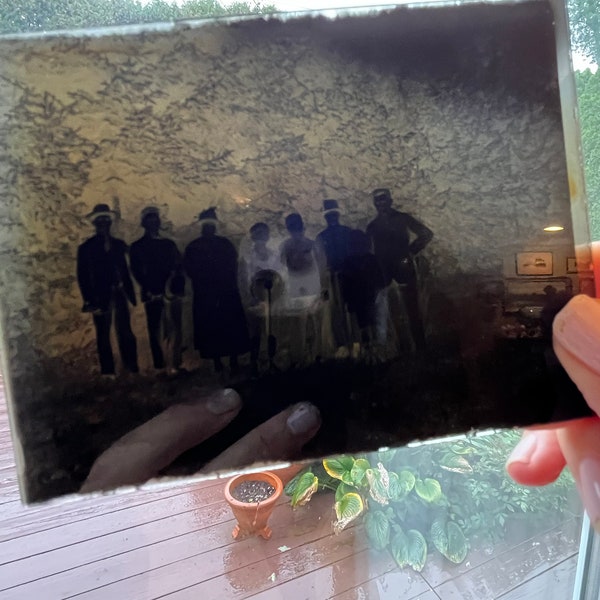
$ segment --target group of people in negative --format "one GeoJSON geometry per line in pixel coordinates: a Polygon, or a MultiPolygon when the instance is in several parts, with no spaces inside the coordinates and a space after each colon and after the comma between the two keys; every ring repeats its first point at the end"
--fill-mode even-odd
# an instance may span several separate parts
{"type": "Polygon", "coordinates": [[[347,356],[356,345],[384,344],[390,328],[390,297],[402,298],[415,350],[424,349],[425,337],[420,309],[414,257],[431,241],[433,232],[410,214],[394,209],[390,190],[382,188],[373,191],[373,201],[377,214],[364,231],[341,224],[341,210],[337,200],[323,200],[323,215],[328,226],[313,240],[306,236],[302,216],[293,212],[284,219],[288,237],[273,249],[270,228],[262,221],[249,228],[249,246],[239,253],[232,241],[218,234],[218,221],[215,207],[199,214],[200,236],[189,243],[182,254],[174,241],[161,235],[161,216],[157,207],[145,207],[140,216],[144,235],[130,246],[110,234],[115,213],[105,204],[97,204],[88,216],[96,232],[77,249],[77,277],[84,303],[83,310],[93,315],[101,374],[114,376],[115,364],[110,338],[113,322],[123,366],[128,372],[138,372],[137,343],[130,322],[129,305],[137,305],[133,279],[139,284],[146,315],[148,335],[154,367],[176,373],[182,366],[182,316],[187,277],[191,281],[194,345],[201,358],[212,360],[217,372],[224,370],[222,359],[228,357],[232,372],[238,369],[238,357],[249,352],[252,369],[257,373],[262,340],[268,339],[270,364],[276,351],[276,335],[282,340],[293,364],[300,364],[309,352],[311,361],[327,355],[326,345],[338,356],[347,356]],[[169,361],[164,359],[169,346],[169,361]]]}

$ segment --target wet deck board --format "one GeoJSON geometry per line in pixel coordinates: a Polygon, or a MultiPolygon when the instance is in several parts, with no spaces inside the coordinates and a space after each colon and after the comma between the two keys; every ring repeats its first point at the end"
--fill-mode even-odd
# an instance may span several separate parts
{"type": "Polygon", "coordinates": [[[435,588],[436,592],[441,600],[486,600],[490,598],[499,598],[507,592],[545,572],[557,567],[567,558],[578,554],[580,525],[579,519],[572,519],[565,523],[516,546],[473,569],[435,588]]]}
{"type": "Polygon", "coordinates": [[[498,600],[547,600],[550,598],[559,598],[569,599],[573,596],[574,575],[577,563],[577,556],[573,556],[558,565],[543,572],[543,573],[499,597],[498,600]]]}
{"type": "Polygon", "coordinates": [[[439,600],[439,597],[423,582],[423,586],[415,585],[415,576],[397,570],[385,574],[377,578],[372,579],[343,593],[333,597],[334,600],[423,600],[439,600]]]}
{"type": "MultiPolygon", "coordinates": [[[[350,528],[338,536],[331,536],[333,516],[331,496],[316,496],[309,506],[293,512],[283,498],[272,517],[273,536],[270,541],[254,538],[234,542],[230,534],[235,521],[223,500],[224,481],[212,481],[159,490],[150,490],[48,505],[21,506],[3,398],[0,398],[0,597],[15,600],[41,597],[50,599],[118,597],[147,600],[164,596],[178,599],[188,597],[246,597],[261,590],[275,589],[287,580],[292,584],[302,574],[311,576],[324,568],[324,574],[316,576],[324,581],[341,566],[354,566],[354,554],[367,555],[366,538],[350,528]]],[[[367,562],[357,569],[363,579],[380,575],[382,567],[371,572],[367,562]]],[[[393,568],[388,556],[384,561],[385,568],[393,568]]]]}
{"type": "MultiPolygon", "coordinates": [[[[185,571],[189,568],[192,585],[198,581],[199,571],[206,579],[222,573],[224,556],[230,554],[231,534],[233,522],[227,508],[226,520],[212,526],[201,519],[193,523],[186,521],[177,522],[179,515],[175,515],[169,524],[169,533],[152,522],[123,532],[108,534],[97,540],[92,540],[40,555],[29,561],[22,561],[23,566],[27,564],[38,580],[26,587],[28,593],[43,591],[45,585],[50,585],[60,591],[62,597],[93,590],[127,579],[126,586],[137,585],[155,569],[163,569],[156,576],[176,573],[178,582],[185,581],[185,571]],[[62,574],[58,569],[68,563],[72,568],[62,574]],[[196,565],[197,560],[202,560],[202,568],[198,569],[196,565]],[[115,548],[120,552],[115,555],[115,548]]],[[[295,527],[306,529],[309,533],[296,536],[291,540],[283,519],[284,513],[276,510],[271,522],[275,528],[273,537],[269,542],[258,545],[263,540],[245,540],[235,544],[241,563],[261,560],[280,551],[276,548],[287,543],[299,545],[308,541],[316,528],[311,525],[315,515],[307,512],[296,522],[295,527]]],[[[16,584],[25,582],[19,580],[7,570],[5,574],[0,571],[0,580],[12,581],[16,584]]],[[[321,528],[320,536],[328,535],[329,526],[321,528]]]]}
{"type": "MultiPolygon", "coordinates": [[[[0,541],[17,538],[35,532],[39,532],[103,515],[109,515],[121,510],[134,508],[154,501],[183,496],[183,501],[190,503],[190,498],[200,489],[197,483],[168,490],[154,491],[142,491],[98,498],[80,499],[56,505],[34,505],[24,510],[15,492],[11,504],[2,507],[1,513],[3,517],[2,527],[0,533],[0,541]]],[[[215,485],[223,485],[222,482],[205,482],[201,489],[207,489],[215,485]]]]}
{"type": "MultiPolygon", "coordinates": [[[[339,593],[353,589],[357,585],[395,569],[395,564],[388,552],[376,552],[365,550],[334,562],[319,570],[298,576],[283,583],[274,580],[275,587],[253,596],[253,600],[285,600],[289,598],[300,598],[304,596],[311,598],[330,598],[339,593]],[[352,573],[353,577],[348,577],[348,573],[352,573]]],[[[397,597],[402,598],[402,588],[398,587],[396,591],[397,597]]],[[[423,587],[427,587],[423,581],[423,587]]]]}

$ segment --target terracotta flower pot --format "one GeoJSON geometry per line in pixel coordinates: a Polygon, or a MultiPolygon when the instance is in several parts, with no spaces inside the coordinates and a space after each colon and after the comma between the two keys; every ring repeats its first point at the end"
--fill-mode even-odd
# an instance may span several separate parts
{"type": "Polygon", "coordinates": [[[283,484],[278,476],[270,472],[260,472],[239,475],[229,480],[224,489],[225,498],[238,522],[232,532],[233,538],[240,539],[250,535],[257,535],[269,540],[273,532],[267,523],[278,499],[283,491],[283,484]],[[231,492],[244,481],[262,481],[266,482],[275,488],[274,493],[264,501],[256,503],[242,502],[237,500],[232,496],[231,492]]]}

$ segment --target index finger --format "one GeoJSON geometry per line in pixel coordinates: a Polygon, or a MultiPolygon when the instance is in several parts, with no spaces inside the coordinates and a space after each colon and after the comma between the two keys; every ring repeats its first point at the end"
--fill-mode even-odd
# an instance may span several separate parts
{"type": "Polygon", "coordinates": [[[288,460],[298,458],[302,448],[317,432],[321,425],[321,417],[318,409],[312,404],[302,402],[286,409],[257,427],[203,467],[202,471],[206,472],[224,470],[260,462],[288,460]]]}
{"type": "Polygon", "coordinates": [[[242,404],[240,396],[232,388],[208,393],[197,390],[198,398],[171,406],[155,417],[131,431],[114,443],[96,459],[85,482],[80,489],[81,493],[110,489],[120,486],[144,482],[156,475],[182,453],[192,447],[201,443],[225,427],[240,411],[242,404]]]}

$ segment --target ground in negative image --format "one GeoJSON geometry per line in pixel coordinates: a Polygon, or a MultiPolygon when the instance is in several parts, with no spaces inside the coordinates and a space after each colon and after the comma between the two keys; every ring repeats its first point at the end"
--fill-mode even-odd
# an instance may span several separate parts
{"type": "Polygon", "coordinates": [[[584,402],[559,366],[551,347],[552,318],[573,294],[589,289],[591,274],[573,269],[575,258],[557,74],[552,8],[546,2],[382,10],[331,19],[320,15],[203,23],[189,28],[4,39],[0,42],[3,149],[0,259],[4,348],[12,414],[24,460],[24,491],[29,502],[83,490],[115,486],[110,481],[90,487],[88,476],[95,460],[117,440],[169,409],[176,432],[196,401],[225,386],[237,390],[244,407],[229,424],[201,444],[185,443],[136,479],[242,466],[261,460],[281,460],[372,449],[472,428],[551,421],[581,414],[584,402]],[[230,453],[225,461],[209,463],[254,427],[293,405],[308,401],[318,408],[322,425],[312,440],[292,455],[230,453]]]}

